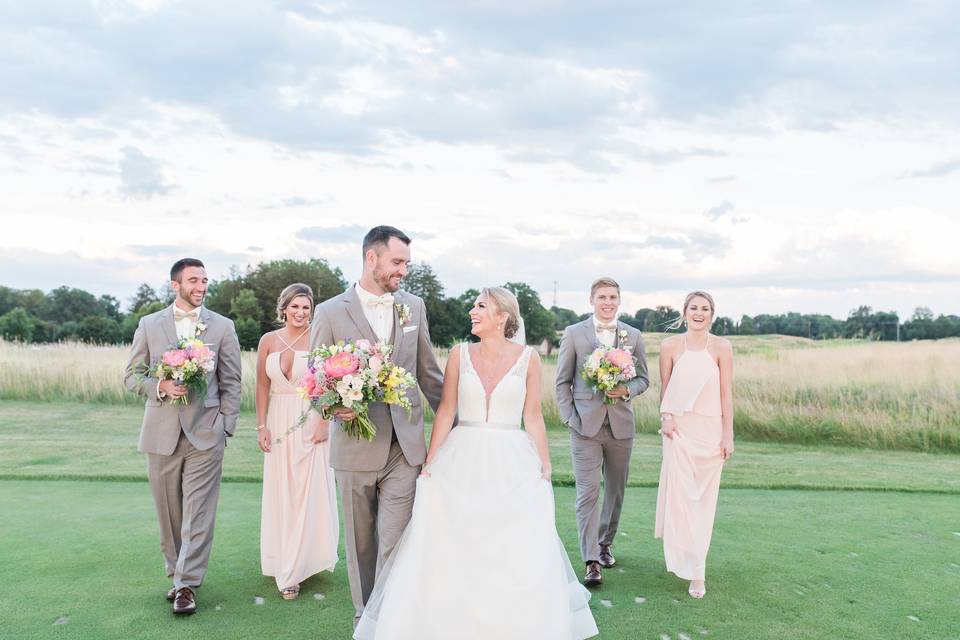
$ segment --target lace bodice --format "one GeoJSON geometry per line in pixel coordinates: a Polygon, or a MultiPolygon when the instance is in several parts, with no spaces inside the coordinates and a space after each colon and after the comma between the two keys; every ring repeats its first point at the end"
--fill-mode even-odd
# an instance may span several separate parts
{"type": "Polygon", "coordinates": [[[497,383],[488,398],[479,376],[474,368],[467,343],[460,344],[460,356],[458,398],[458,413],[460,424],[489,425],[520,427],[526,393],[526,373],[532,349],[526,346],[515,363],[497,383]]]}

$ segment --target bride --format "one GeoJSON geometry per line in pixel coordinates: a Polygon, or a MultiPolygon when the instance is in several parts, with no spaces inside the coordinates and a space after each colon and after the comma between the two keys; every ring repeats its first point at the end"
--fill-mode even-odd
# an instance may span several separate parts
{"type": "Polygon", "coordinates": [[[436,415],[425,465],[418,482],[411,521],[379,576],[355,632],[355,640],[459,639],[583,640],[599,633],[588,605],[589,592],[579,583],[556,531],[548,445],[541,410],[541,365],[538,353],[524,345],[522,322],[516,298],[507,288],[484,288],[470,312],[473,334],[480,338],[479,344],[461,344],[451,350],[446,368],[442,399],[436,415]],[[458,414],[458,427],[451,428],[458,414]]]}

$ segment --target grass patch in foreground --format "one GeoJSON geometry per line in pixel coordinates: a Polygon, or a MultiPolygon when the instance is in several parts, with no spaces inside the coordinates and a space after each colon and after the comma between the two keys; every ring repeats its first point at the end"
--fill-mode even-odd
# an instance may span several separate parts
{"type": "MultiPolygon", "coordinates": [[[[749,490],[722,492],[708,570],[708,596],[701,602],[687,598],[684,582],[664,572],[659,541],[652,540],[655,493],[652,489],[630,489],[615,551],[621,567],[605,571],[605,584],[595,592],[591,604],[604,640],[680,637],[719,639],[953,638],[960,593],[947,587],[960,581],[960,550],[954,496],[749,490]]],[[[168,586],[162,570],[154,511],[146,483],[0,481],[0,501],[8,515],[0,525],[0,561],[10,579],[0,582],[0,601],[17,604],[3,610],[3,636],[18,639],[77,638],[104,639],[196,637],[234,639],[293,638],[342,639],[350,637],[352,613],[344,563],[306,582],[300,600],[284,603],[259,569],[259,485],[229,484],[223,487],[210,572],[199,594],[200,613],[188,619],[174,619],[162,595],[168,586]]],[[[572,489],[556,489],[557,527],[578,571],[572,489]]]]}
{"type": "MultiPolygon", "coordinates": [[[[0,402],[0,478],[57,478],[72,477],[146,480],[146,457],[136,451],[142,408],[111,405],[15,402],[0,402]]],[[[960,493],[960,456],[955,455],[753,442],[737,442],[737,454],[724,470],[723,485],[727,487],[836,489],[857,488],[960,493]]],[[[262,475],[262,455],[256,445],[253,414],[243,413],[240,419],[237,436],[229,441],[225,462],[225,478],[234,481],[259,481],[262,475]]],[[[634,486],[654,486],[658,482],[660,462],[660,436],[637,435],[629,482],[634,486]]],[[[569,437],[567,431],[549,431],[551,452],[555,468],[555,484],[570,484],[573,480],[569,449],[569,437]]]]}

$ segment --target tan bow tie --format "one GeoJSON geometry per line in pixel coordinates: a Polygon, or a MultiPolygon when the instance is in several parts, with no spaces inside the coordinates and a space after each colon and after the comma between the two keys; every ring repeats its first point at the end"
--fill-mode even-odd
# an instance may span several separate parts
{"type": "Polygon", "coordinates": [[[616,324],[598,324],[595,330],[599,333],[608,331],[612,332],[616,330],[616,324]]]}
{"type": "Polygon", "coordinates": [[[375,308],[381,306],[388,307],[392,305],[394,300],[392,294],[385,294],[382,296],[380,296],[369,298],[366,303],[370,307],[375,308]]]}
{"type": "Polygon", "coordinates": [[[175,321],[180,321],[186,319],[190,319],[194,321],[198,320],[199,314],[199,308],[193,310],[189,312],[183,311],[179,307],[175,307],[174,313],[175,317],[175,321]]]}

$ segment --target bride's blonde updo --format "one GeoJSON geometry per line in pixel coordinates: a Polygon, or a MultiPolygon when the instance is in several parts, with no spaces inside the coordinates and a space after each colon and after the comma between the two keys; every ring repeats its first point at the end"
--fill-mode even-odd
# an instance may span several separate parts
{"type": "MultiPolygon", "coordinates": [[[[500,313],[507,313],[508,317],[504,326],[504,334],[507,339],[514,337],[519,327],[520,310],[517,298],[511,291],[503,287],[487,287],[482,290],[481,294],[486,296],[488,300],[492,300],[500,313]]],[[[489,312],[493,317],[494,313],[490,308],[489,312]]]]}

